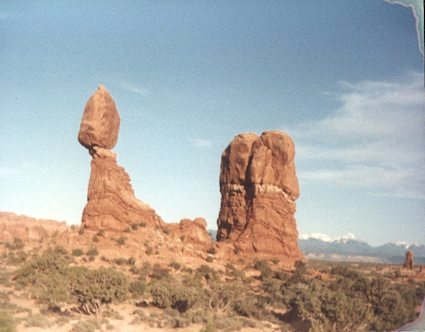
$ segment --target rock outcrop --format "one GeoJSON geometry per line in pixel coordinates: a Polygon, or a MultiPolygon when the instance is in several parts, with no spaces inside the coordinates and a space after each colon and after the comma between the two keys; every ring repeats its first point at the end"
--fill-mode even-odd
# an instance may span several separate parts
{"type": "Polygon", "coordinates": [[[406,253],[405,258],[404,268],[409,270],[413,270],[413,258],[414,256],[412,251],[410,250],[409,249],[406,253]]]}
{"type": "Polygon", "coordinates": [[[189,219],[182,219],[179,224],[179,228],[181,236],[183,236],[192,243],[196,243],[197,244],[202,245],[208,248],[212,245],[212,239],[206,228],[207,224],[206,220],[202,218],[197,218],[192,221],[189,219]]]}
{"type": "Polygon", "coordinates": [[[37,219],[23,215],[19,215],[9,212],[0,212],[0,243],[5,243],[10,242],[17,238],[21,239],[26,243],[30,241],[44,241],[54,234],[59,234],[69,230],[65,222],[60,222],[52,220],[37,219]]]}
{"type": "Polygon", "coordinates": [[[293,262],[302,258],[297,242],[298,233],[294,216],[296,209],[295,201],[299,195],[299,188],[295,170],[294,158],[295,154],[294,144],[291,138],[285,133],[276,131],[263,132],[260,136],[251,133],[241,134],[235,137],[222,154],[220,179],[221,205],[218,221],[218,227],[217,240],[232,242],[239,251],[261,255],[278,257],[288,262],[293,262]]]}
{"type": "Polygon", "coordinates": [[[84,227],[94,229],[124,230],[132,224],[144,222],[148,225],[156,227],[163,227],[163,221],[150,206],[137,199],[132,188],[129,176],[125,170],[116,163],[116,154],[110,150],[116,144],[118,137],[120,118],[113,99],[103,86],[99,86],[98,90],[90,97],[84,111],[78,136],[79,143],[87,148],[92,157],[87,202],[83,212],[82,221],[84,227]]]}

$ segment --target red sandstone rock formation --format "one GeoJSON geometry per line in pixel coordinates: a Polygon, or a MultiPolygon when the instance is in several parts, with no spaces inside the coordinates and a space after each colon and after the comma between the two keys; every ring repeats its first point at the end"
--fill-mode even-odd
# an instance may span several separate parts
{"type": "Polygon", "coordinates": [[[202,245],[207,248],[211,247],[212,243],[212,240],[210,235],[206,229],[207,223],[204,218],[197,218],[192,221],[189,219],[182,219],[179,224],[180,234],[190,241],[190,242],[195,243],[202,245]]]}
{"type": "Polygon", "coordinates": [[[414,256],[412,251],[410,250],[409,249],[406,253],[404,267],[405,268],[409,270],[413,270],[413,258],[414,256]]]}
{"type": "Polygon", "coordinates": [[[124,168],[117,165],[115,153],[109,150],[115,145],[118,137],[120,118],[114,102],[112,98],[104,87],[100,86],[96,92],[89,100],[85,108],[78,137],[79,142],[88,149],[92,157],[91,166],[91,172],[88,191],[88,201],[83,211],[82,222],[84,227],[95,229],[124,230],[132,224],[144,222],[148,225],[162,227],[164,222],[148,205],[135,198],[129,177],[124,168]]]}
{"type": "Polygon", "coordinates": [[[217,240],[222,241],[227,240],[233,243],[242,252],[278,257],[289,262],[293,262],[302,258],[297,242],[298,234],[294,214],[296,209],[295,202],[299,195],[299,187],[295,171],[294,156],[294,143],[287,134],[276,131],[268,131],[259,136],[252,134],[241,134],[235,137],[223,153],[221,162],[220,189],[222,195],[221,206],[218,221],[218,229],[217,240]]]}
{"type": "Polygon", "coordinates": [[[31,241],[41,241],[45,240],[54,233],[61,233],[69,229],[68,228],[65,222],[61,222],[50,220],[37,219],[21,215],[17,215],[10,212],[0,212],[0,243],[5,243],[13,241],[13,239],[18,238],[22,239],[24,242],[31,241]]]}

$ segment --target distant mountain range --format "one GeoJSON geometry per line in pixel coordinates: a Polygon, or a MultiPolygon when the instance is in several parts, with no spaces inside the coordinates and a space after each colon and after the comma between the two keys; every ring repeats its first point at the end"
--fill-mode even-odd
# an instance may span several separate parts
{"type": "Polygon", "coordinates": [[[323,234],[309,234],[305,235],[301,235],[299,239],[299,245],[305,256],[311,259],[317,259],[341,261],[357,261],[383,263],[403,263],[406,251],[411,250],[414,254],[414,261],[421,264],[425,264],[425,245],[417,244],[408,244],[403,242],[393,243],[387,243],[381,246],[373,247],[367,243],[357,239],[351,234],[335,239],[323,234]]]}
{"type": "MultiPolygon", "coordinates": [[[[403,264],[405,257],[406,250],[412,250],[414,254],[414,262],[417,264],[425,264],[425,245],[419,244],[408,244],[403,242],[391,243],[387,243],[381,246],[373,247],[367,243],[357,239],[353,234],[349,233],[347,235],[337,238],[333,238],[327,235],[318,233],[300,235],[299,240],[299,245],[305,256],[310,259],[337,261],[347,261],[366,262],[403,264]]],[[[217,230],[209,230],[209,232],[214,239],[216,238],[217,230]]]]}

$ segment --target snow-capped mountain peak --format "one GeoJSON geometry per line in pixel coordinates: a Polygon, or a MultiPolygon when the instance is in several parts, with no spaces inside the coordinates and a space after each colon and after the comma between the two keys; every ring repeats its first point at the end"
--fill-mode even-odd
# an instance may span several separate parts
{"type": "Polygon", "coordinates": [[[402,247],[406,249],[411,245],[404,241],[398,241],[394,243],[396,244],[395,245],[398,247],[402,247]]]}
{"type": "Polygon", "coordinates": [[[348,233],[342,236],[334,237],[321,233],[309,233],[307,234],[302,234],[298,237],[302,240],[315,239],[320,240],[324,242],[329,242],[327,243],[335,242],[346,243],[351,240],[358,240],[353,233],[348,233]]]}

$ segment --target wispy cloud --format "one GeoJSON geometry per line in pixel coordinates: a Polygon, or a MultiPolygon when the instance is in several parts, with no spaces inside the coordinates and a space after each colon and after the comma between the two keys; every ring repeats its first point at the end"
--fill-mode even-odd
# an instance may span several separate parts
{"type": "Polygon", "coordinates": [[[199,148],[207,148],[212,147],[213,143],[212,141],[204,139],[198,138],[194,138],[196,139],[189,139],[190,143],[191,141],[192,146],[199,148]]]}
{"type": "Polygon", "coordinates": [[[119,84],[120,87],[126,90],[134,93],[144,97],[148,96],[149,92],[146,88],[142,87],[132,83],[125,81],[120,81],[119,84]]]}
{"type": "Polygon", "coordinates": [[[287,128],[297,142],[297,159],[304,168],[299,169],[300,180],[311,181],[333,182],[338,184],[373,188],[378,195],[425,199],[425,98],[422,75],[415,73],[411,73],[390,81],[364,81],[356,83],[339,82],[340,91],[337,96],[341,106],[330,115],[316,122],[302,123],[293,128],[287,128]],[[317,165],[314,170],[310,165],[317,165]]]}

